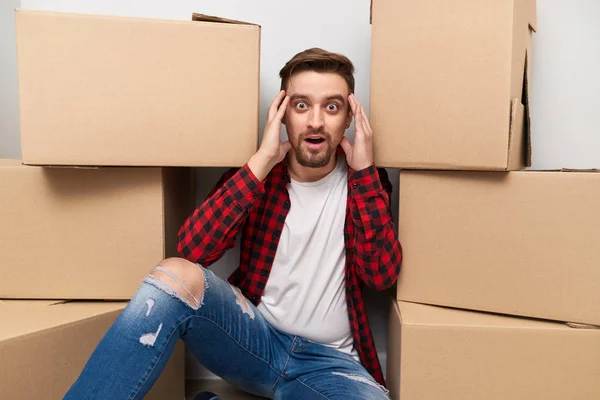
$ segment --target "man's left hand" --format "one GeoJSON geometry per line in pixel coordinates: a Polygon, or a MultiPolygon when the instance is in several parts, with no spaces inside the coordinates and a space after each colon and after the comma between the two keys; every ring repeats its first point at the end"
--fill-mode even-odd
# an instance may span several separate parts
{"type": "Polygon", "coordinates": [[[340,144],[346,155],[347,163],[353,170],[358,171],[370,167],[373,163],[373,145],[372,143],[373,133],[365,111],[362,106],[357,100],[353,93],[349,95],[348,99],[355,121],[355,129],[354,144],[351,144],[349,140],[344,136],[340,144]]]}

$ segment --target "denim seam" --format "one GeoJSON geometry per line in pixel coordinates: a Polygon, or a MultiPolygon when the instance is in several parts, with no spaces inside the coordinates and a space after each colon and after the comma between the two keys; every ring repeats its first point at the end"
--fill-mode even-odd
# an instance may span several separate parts
{"type": "Polygon", "coordinates": [[[314,392],[324,398],[328,400],[330,400],[330,398],[321,393],[307,384],[303,382],[298,378],[295,379],[295,380],[310,390],[314,392]]]}
{"type": "Polygon", "coordinates": [[[210,318],[203,316],[194,315],[190,318],[199,318],[204,319],[211,323],[220,329],[236,343],[240,347],[248,353],[258,359],[262,361],[269,366],[272,371],[279,375],[280,373],[266,360],[258,356],[248,349],[243,345],[221,326],[210,318]]]}
{"type": "Polygon", "coordinates": [[[288,351],[288,357],[282,370],[278,378],[273,386],[272,392],[274,396],[276,390],[288,367],[291,362],[291,357],[292,359],[291,353],[298,339],[299,338],[295,337],[288,351]]]}
{"type": "MultiPolygon", "coordinates": [[[[134,393],[132,397],[130,397],[130,400],[135,400],[141,389],[147,382],[149,378],[155,370],[159,360],[161,359],[164,353],[166,347],[165,345],[160,354],[149,373],[147,374],[142,383],[139,387],[134,393]]],[[[182,324],[186,322],[191,318],[193,317],[193,315],[188,317],[175,326],[175,328],[171,333],[171,334],[166,342],[167,343],[169,342],[175,333],[182,324]]]]}

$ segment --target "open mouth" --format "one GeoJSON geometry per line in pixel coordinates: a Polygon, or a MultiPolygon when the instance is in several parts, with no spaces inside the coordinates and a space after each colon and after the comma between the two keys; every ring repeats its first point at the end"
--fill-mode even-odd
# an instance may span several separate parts
{"type": "Polygon", "coordinates": [[[326,140],[323,138],[307,138],[306,141],[312,144],[319,144],[324,142],[326,140]]]}

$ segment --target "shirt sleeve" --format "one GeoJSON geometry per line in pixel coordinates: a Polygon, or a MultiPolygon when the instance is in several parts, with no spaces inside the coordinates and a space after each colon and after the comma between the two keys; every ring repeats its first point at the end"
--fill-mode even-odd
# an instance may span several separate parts
{"type": "Polygon", "coordinates": [[[177,248],[181,257],[207,267],[220,259],[224,253],[235,245],[237,236],[249,211],[255,203],[256,199],[264,193],[264,185],[255,176],[247,165],[238,170],[231,169],[226,172],[206,199],[185,222],[179,231],[177,248]]]}
{"type": "Polygon", "coordinates": [[[351,195],[350,210],[355,229],[355,263],[358,275],[367,285],[378,290],[383,290],[392,286],[396,281],[400,272],[402,257],[402,251],[391,213],[390,199],[392,190],[392,186],[384,169],[377,169],[374,165],[359,171],[352,171],[349,178],[349,188],[351,195]]]}

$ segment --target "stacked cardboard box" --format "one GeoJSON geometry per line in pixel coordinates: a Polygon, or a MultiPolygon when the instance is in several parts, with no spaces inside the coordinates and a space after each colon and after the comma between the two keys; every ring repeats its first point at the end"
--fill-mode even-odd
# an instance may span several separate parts
{"type": "Polygon", "coordinates": [[[412,1],[373,0],[371,119],[376,135],[375,160],[381,166],[400,168],[399,238],[404,248],[403,268],[397,286],[397,298],[390,314],[387,379],[393,399],[533,399],[591,399],[600,391],[600,331],[593,326],[600,325],[600,252],[596,239],[600,234],[600,219],[595,210],[600,194],[600,174],[593,171],[519,171],[530,164],[528,89],[531,55],[531,37],[536,25],[535,0],[435,0],[412,1]]]}
{"type": "Polygon", "coordinates": [[[407,248],[405,268],[398,283],[398,299],[538,318],[595,325],[600,325],[600,249],[597,243],[600,236],[600,216],[596,211],[600,193],[600,174],[592,172],[517,171],[508,173],[435,171],[401,171],[401,181],[399,234],[407,248]]]}
{"type": "Polygon", "coordinates": [[[373,0],[372,13],[371,120],[373,128],[377,133],[374,145],[376,163],[385,167],[421,169],[495,170],[501,171],[521,169],[530,163],[528,93],[532,35],[536,25],[535,0],[439,0],[411,1],[373,0]]]}
{"type": "Polygon", "coordinates": [[[256,150],[258,141],[258,116],[260,27],[248,24],[195,14],[192,21],[168,21],[137,18],[121,18],[19,10],[16,18],[22,150],[23,163],[42,165],[190,166],[242,166],[256,150]]]}
{"type": "Polygon", "coordinates": [[[167,257],[176,255],[177,226],[184,221],[193,205],[192,170],[184,168],[99,168],[95,169],[49,168],[22,165],[20,160],[0,160],[0,181],[3,187],[0,199],[0,219],[4,222],[0,233],[0,251],[4,273],[0,285],[0,298],[55,299],[97,299],[118,300],[129,299],[153,265],[167,257]]]}
{"type": "MultiPolygon", "coordinates": [[[[7,399],[61,399],[75,380],[76,380],[95,347],[127,303],[122,301],[114,302],[55,302],[40,300],[9,300],[0,302],[0,317],[2,321],[0,332],[0,387],[2,391],[1,397],[7,399]]],[[[155,400],[172,399],[182,400],[184,396],[184,346],[179,342],[173,355],[159,378],[146,398],[155,400]]]]}
{"type": "MultiPolygon", "coordinates": [[[[193,166],[241,166],[256,150],[258,138],[258,113],[260,26],[194,14],[192,21],[173,21],[16,10],[16,18],[22,150],[23,160],[0,160],[0,220],[4,221],[0,233],[0,299],[0,354],[3,364],[0,382],[3,395],[12,398],[60,398],[78,376],[91,353],[151,269],[164,258],[176,255],[177,231],[195,205],[193,166]]],[[[148,398],[184,399],[183,348],[181,342],[148,398]]]]}
{"type": "Polygon", "coordinates": [[[500,400],[561,399],[588,400],[597,398],[600,372],[600,330],[571,328],[563,323],[505,316],[405,302],[396,302],[392,308],[389,321],[390,340],[388,348],[387,383],[392,399],[459,399],[464,400],[479,399],[500,400]]]}

